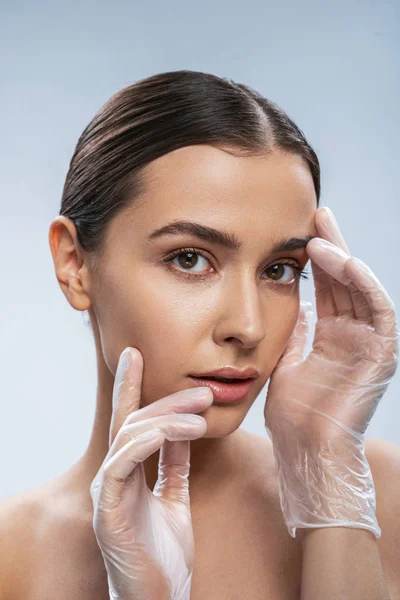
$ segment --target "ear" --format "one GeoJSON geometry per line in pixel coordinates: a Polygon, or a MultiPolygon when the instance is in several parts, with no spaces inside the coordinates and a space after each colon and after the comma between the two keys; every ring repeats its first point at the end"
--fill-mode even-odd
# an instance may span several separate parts
{"type": "Polygon", "coordinates": [[[90,289],[89,271],[84,261],[83,254],[77,236],[75,224],[69,219],[63,216],[58,216],[51,222],[49,233],[49,242],[54,264],[56,276],[59,284],[65,296],[72,307],[79,311],[83,311],[91,308],[91,303],[89,295],[90,289]]]}
{"type": "Polygon", "coordinates": [[[376,499],[376,517],[382,532],[381,537],[376,540],[388,589],[391,599],[400,598],[400,466],[400,446],[392,442],[378,439],[365,439],[365,455],[370,467],[374,483],[376,499]]]}

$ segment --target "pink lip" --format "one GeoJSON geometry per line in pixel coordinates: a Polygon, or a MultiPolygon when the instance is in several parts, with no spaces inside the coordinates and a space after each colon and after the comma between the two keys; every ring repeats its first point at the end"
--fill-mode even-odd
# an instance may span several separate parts
{"type": "Polygon", "coordinates": [[[252,367],[248,367],[242,370],[237,369],[232,367],[227,366],[208,372],[204,372],[200,374],[190,374],[194,377],[199,378],[210,376],[226,378],[245,379],[258,377],[260,374],[256,368],[252,367]]]}
{"type": "Polygon", "coordinates": [[[229,403],[237,402],[245,399],[251,389],[255,379],[244,379],[234,383],[226,383],[190,376],[189,379],[194,383],[193,387],[198,387],[207,386],[212,390],[214,399],[216,402],[229,403]]]}

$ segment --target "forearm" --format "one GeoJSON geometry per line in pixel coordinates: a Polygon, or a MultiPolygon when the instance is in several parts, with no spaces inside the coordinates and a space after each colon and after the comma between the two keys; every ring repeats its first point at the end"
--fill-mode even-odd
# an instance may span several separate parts
{"type": "Polygon", "coordinates": [[[375,536],[372,532],[364,529],[340,527],[324,527],[320,528],[300,529],[296,532],[302,536],[303,556],[301,594],[301,600],[361,600],[390,600],[375,536]]]}

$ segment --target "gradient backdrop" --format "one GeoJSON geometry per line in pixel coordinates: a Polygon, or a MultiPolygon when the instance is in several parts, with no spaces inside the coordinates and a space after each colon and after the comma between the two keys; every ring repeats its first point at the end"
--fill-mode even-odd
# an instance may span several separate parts
{"type": "MultiPolygon", "coordinates": [[[[351,251],[371,267],[399,308],[400,302],[398,246],[399,234],[399,41],[400,5],[396,0],[363,2],[352,0],[288,2],[176,1],[143,3],[135,2],[4,2],[0,3],[0,57],[1,65],[0,124],[0,184],[1,336],[0,499],[43,484],[67,470],[83,453],[89,440],[95,410],[96,374],[94,343],[81,314],[70,308],[56,281],[48,240],[49,224],[58,213],[63,185],[71,156],[80,133],[103,103],[120,88],[157,72],[182,69],[207,71],[251,85],[286,110],[305,133],[320,158],[322,173],[322,204],[332,207],[351,251]]],[[[380,403],[366,436],[400,443],[400,377],[398,372],[380,403]]],[[[257,434],[264,435],[262,393],[241,426],[257,434]]],[[[314,302],[313,279],[302,283],[302,297],[314,302]]]]}

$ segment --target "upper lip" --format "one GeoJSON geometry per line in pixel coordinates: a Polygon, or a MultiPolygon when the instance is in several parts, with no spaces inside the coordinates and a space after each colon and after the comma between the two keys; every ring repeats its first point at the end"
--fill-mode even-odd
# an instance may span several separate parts
{"type": "Polygon", "coordinates": [[[243,370],[239,370],[228,366],[212,371],[200,374],[192,375],[195,377],[218,377],[229,378],[242,379],[255,378],[259,376],[259,371],[252,367],[248,367],[243,370]]]}

